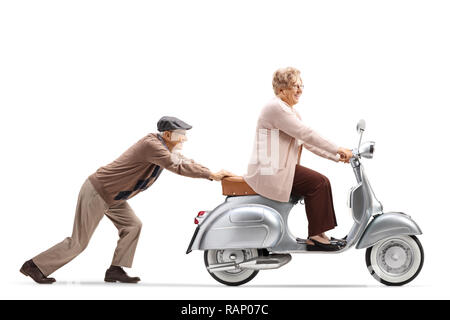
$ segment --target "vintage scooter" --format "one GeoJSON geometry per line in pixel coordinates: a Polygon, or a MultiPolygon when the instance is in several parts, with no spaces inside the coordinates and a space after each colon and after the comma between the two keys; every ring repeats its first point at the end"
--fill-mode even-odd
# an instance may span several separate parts
{"type": "Polygon", "coordinates": [[[373,158],[375,142],[360,143],[365,129],[365,120],[359,120],[357,130],[360,135],[358,146],[353,152],[353,156],[350,161],[357,183],[349,192],[348,205],[352,213],[354,223],[348,235],[340,241],[342,248],[337,251],[307,251],[306,239],[294,238],[288,227],[288,217],[293,206],[303,199],[291,197],[290,202],[278,202],[255,194],[249,195],[242,187],[243,180],[240,176],[227,178],[235,187],[236,192],[229,193],[224,202],[211,211],[200,211],[195,219],[197,227],[188,248],[187,253],[193,250],[204,250],[204,261],[207,269],[211,276],[221,283],[232,286],[236,286],[246,283],[255,277],[260,270],[280,268],[291,260],[291,253],[318,253],[331,254],[343,252],[356,245],[357,250],[366,248],[366,264],[371,275],[377,280],[385,285],[400,286],[412,281],[420,272],[424,261],[424,253],[420,242],[416,236],[422,234],[418,225],[406,214],[399,212],[384,212],[382,205],[376,198],[361,163],[361,158],[373,158]]]}

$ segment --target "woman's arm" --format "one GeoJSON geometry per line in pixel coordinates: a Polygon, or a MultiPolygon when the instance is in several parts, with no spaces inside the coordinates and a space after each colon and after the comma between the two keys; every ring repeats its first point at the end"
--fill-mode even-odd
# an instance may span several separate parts
{"type": "Polygon", "coordinates": [[[333,154],[326,151],[322,149],[318,148],[306,143],[303,143],[306,149],[321,157],[332,160],[336,162],[339,162],[340,158],[341,158],[339,154],[333,154]]]}
{"type": "Polygon", "coordinates": [[[271,111],[268,115],[271,123],[277,128],[291,136],[297,139],[301,140],[305,143],[312,146],[325,151],[331,154],[337,154],[339,149],[335,144],[327,140],[322,137],[316,132],[297,117],[294,112],[284,111],[281,106],[274,110],[273,115],[271,111]]]}

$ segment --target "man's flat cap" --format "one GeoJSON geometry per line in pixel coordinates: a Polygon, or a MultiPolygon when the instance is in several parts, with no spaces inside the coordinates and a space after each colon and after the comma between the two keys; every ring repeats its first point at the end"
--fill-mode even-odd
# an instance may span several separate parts
{"type": "Polygon", "coordinates": [[[175,117],[164,116],[159,120],[157,124],[157,128],[159,132],[177,130],[177,129],[184,130],[188,130],[192,128],[192,126],[175,117]]]}

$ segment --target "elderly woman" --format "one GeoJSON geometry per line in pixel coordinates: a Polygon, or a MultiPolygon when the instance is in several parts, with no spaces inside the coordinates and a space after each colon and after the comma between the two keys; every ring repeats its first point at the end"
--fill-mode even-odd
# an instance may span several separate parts
{"type": "Polygon", "coordinates": [[[289,67],[275,71],[272,84],[276,96],[266,104],[262,110],[257,123],[257,130],[252,159],[248,167],[248,173],[243,178],[255,192],[270,199],[285,202],[289,201],[291,195],[304,197],[306,212],[309,225],[308,232],[307,249],[331,251],[339,249],[339,244],[330,241],[325,232],[337,226],[332,197],[330,181],[324,175],[300,165],[299,161],[303,146],[310,151],[320,156],[337,162],[341,161],[348,162],[352,155],[351,150],[339,147],[322,137],[303,122],[299,114],[294,107],[298,102],[303,90],[303,85],[299,70],[289,67]]]}

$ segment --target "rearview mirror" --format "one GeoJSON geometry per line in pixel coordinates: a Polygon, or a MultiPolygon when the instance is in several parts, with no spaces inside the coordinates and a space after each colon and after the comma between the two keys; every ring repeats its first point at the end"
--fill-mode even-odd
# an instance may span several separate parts
{"type": "Polygon", "coordinates": [[[358,121],[357,126],[357,132],[359,133],[363,131],[365,131],[366,125],[365,121],[366,120],[362,119],[358,121]]]}

